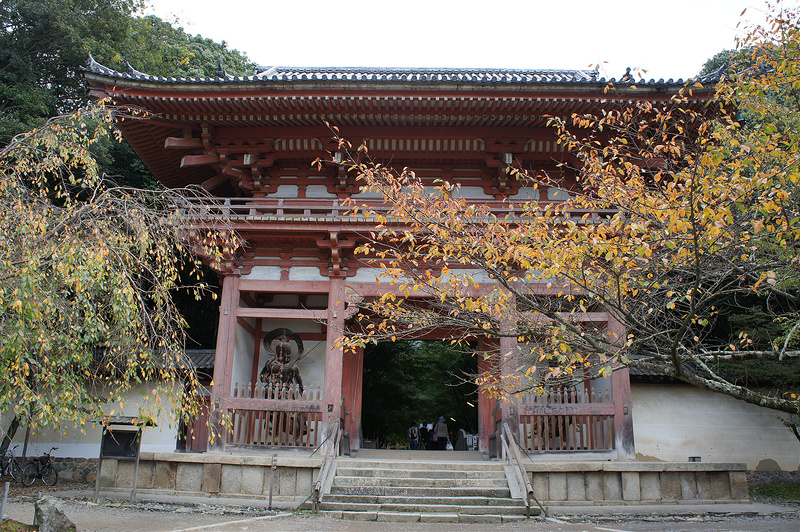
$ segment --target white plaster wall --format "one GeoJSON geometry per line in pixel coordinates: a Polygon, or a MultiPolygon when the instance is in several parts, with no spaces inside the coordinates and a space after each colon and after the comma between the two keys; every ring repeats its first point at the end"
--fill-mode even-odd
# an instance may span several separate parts
{"type": "Polygon", "coordinates": [[[797,470],[800,465],[800,444],[791,432],[780,423],[778,412],[746,403],[724,395],[681,384],[644,384],[632,384],[633,420],[636,452],[640,459],[685,462],[691,457],[700,457],[703,462],[725,462],[746,463],[749,470],[773,468],[775,463],[783,470],[797,470]]]}
{"type": "Polygon", "coordinates": [[[316,184],[312,185],[306,185],[306,197],[311,198],[334,198],[337,196],[328,192],[327,185],[316,184]]]}
{"type": "Polygon", "coordinates": [[[490,199],[491,197],[487,195],[484,191],[482,187],[476,186],[462,186],[454,189],[453,192],[453,196],[456,197],[472,199],[490,199]]]}
{"type": "Polygon", "coordinates": [[[299,186],[292,184],[286,184],[282,185],[279,185],[275,193],[270,195],[270,197],[281,198],[296,198],[298,195],[299,186]]]}
{"type": "Polygon", "coordinates": [[[521,187],[518,192],[518,193],[508,197],[509,199],[516,200],[538,200],[540,196],[538,188],[530,187],[521,187]]]}
{"type": "Polygon", "coordinates": [[[319,268],[315,266],[295,266],[290,268],[289,273],[289,279],[293,281],[303,280],[314,281],[318,280],[323,281],[330,280],[321,274],[319,268]]]}
{"type": "MultiPolygon", "coordinates": [[[[237,325],[235,347],[232,374],[232,383],[250,382],[252,371],[252,365],[254,349],[254,337],[245,330],[241,325],[237,325]]],[[[255,320],[248,320],[251,326],[255,320]]],[[[233,393],[233,385],[230,392],[233,393]]]]}
{"type": "Polygon", "coordinates": [[[278,266],[254,266],[249,274],[241,276],[242,279],[265,280],[280,280],[281,272],[281,268],[278,266]]]}
{"type": "MultiPolygon", "coordinates": [[[[60,429],[44,429],[31,433],[27,452],[28,456],[37,456],[53,447],[59,447],[53,453],[52,457],[99,458],[102,430],[100,426],[86,425],[83,430],[67,425],[60,429]]],[[[177,422],[169,418],[169,404],[166,404],[164,413],[156,419],[156,427],[144,427],[141,452],[172,452],[176,451],[177,422]]],[[[143,396],[151,396],[152,385],[142,385],[125,394],[124,401],[123,416],[133,416],[138,415],[140,404],[144,403],[143,396]],[[144,390],[145,394],[140,393],[144,390]]],[[[26,431],[24,426],[20,426],[15,436],[11,446],[19,444],[19,448],[15,452],[15,456],[21,456],[26,431]]]]}

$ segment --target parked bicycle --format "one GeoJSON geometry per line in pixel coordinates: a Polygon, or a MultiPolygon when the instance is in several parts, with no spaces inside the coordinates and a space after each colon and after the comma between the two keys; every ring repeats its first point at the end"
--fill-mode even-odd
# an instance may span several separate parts
{"type": "Polygon", "coordinates": [[[37,478],[41,479],[44,484],[50,486],[55,485],[58,479],[58,475],[51,462],[51,453],[59,448],[54,447],[41,456],[33,459],[26,464],[22,472],[21,482],[25,486],[29,486],[33,484],[37,478]]]}
{"type": "Polygon", "coordinates": [[[6,477],[10,476],[14,480],[20,478],[21,474],[21,468],[17,460],[14,455],[14,451],[18,446],[18,445],[9,450],[7,449],[3,454],[0,463],[0,476],[6,477]]]}

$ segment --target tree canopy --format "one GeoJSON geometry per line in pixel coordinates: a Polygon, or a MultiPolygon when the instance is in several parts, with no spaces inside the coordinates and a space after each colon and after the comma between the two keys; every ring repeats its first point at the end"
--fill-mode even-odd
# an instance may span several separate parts
{"type": "MultiPolygon", "coordinates": [[[[140,414],[144,420],[158,414],[166,403],[178,413],[192,411],[198,382],[192,366],[185,358],[183,321],[170,296],[178,287],[181,269],[200,267],[199,254],[212,261],[237,243],[233,233],[201,232],[193,226],[196,216],[182,199],[201,194],[196,190],[138,190],[117,186],[104,180],[91,148],[112,133],[111,116],[101,105],[49,120],[44,126],[18,136],[0,151],[0,333],[4,341],[0,345],[0,411],[13,412],[33,428],[69,424],[84,426],[120,412],[126,393],[145,381],[157,387],[145,400],[140,414]]],[[[190,288],[199,296],[205,289],[200,282],[190,288]]]]}
{"type": "Polygon", "coordinates": [[[377,209],[354,205],[353,212],[379,222],[378,232],[357,251],[383,268],[383,276],[398,286],[401,293],[363,302],[359,325],[342,342],[355,347],[380,339],[405,339],[435,328],[455,343],[486,337],[515,339],[510,368],[477,376],[484,391],[497,394],[540,393],[546,386],[605,375],[623,366],[640,368],[784,412],[799,413],[797,389],[764,391],[735,381],[722,367],[726,363],[749,360],[783,361],[800,357],[799,269],[800,217],[798,210],[798,88],[800,84],[800,14],[797,10],[771,11],[766,25],[753,27],[742,45],[751,67],[722,77],[705,107],[693,104],[693,91],[704,90],[698,81],[686,87],[663,106],[647,102],[611,109],[599,116],[583,115],[550,121],[575,162],[560,169],[575,178],[575,186],[567,189],[559,177],[511,167],[509,171],[532,187],[559,189],[564,201],[509,203],[503,214],[457,197],[456,184],[440,182],[432,195],[410,169],[398,172],[371,162],[364,147],[352,152],[349,163],[365,187],[382,195],[388,207],[377,209]],[[765,314],[777,332],[758,339],[730,319],[755,307],[765,314]],[[608,312],[611,326],[598,325],[594,315],[608,312]]]}
{"type": "Polygon", "coordinates": [[[246,74],[253,67],[244,54],[228,49],[226,43],[217,43],[199,36],[192,36],[153,16],[141,17],[136,15],[144,3],[140,0],[4,0],[0,6],[0,22],[4,31],[0,33],[0,145],[4,145],[15,135],[41,125],[49,118],[73,112],[86,103],[80,69],[90,53],[101,62],[125,71],[127,61],[136,69],[155,75],[213,75],[218,60],[230,74],[246,74]]]}

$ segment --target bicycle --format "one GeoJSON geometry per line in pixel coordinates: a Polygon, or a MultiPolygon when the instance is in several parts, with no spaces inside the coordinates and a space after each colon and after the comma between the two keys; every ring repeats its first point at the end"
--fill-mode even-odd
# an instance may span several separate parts
{"type": "Polygon", "coordinates": [[[17,445],[10,450],[7,449],[3,454],[0,463],[0,476],[9,477],[13,480],[20,478],[22,469],[14,455],[14,451],[19,446],[17,445]]]}
{"type": "Polygon", "coordinates": [[[37,478],[40,478],[45,485],[51,486],[55,485],[58,479],[58,474],[52,465],[50,456],[53,451],[58,450],[56,446],[41,456],[30,461],[26,464],[22,472],[21,482],[25,486],[29,486],[33,484],[37,478]]]}

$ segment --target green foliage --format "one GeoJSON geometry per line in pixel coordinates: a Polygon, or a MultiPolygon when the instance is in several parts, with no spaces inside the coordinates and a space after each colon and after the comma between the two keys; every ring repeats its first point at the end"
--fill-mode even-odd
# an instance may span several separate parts
{"type": "MultiPolygon", "coordinates": [[[[121,411],[126,393],[139,384],[150,383],[156,388],[140,405],[140,416],[146,419],[159,415],[167,404],[169,412],[178,415],[193,411],[197,378],[184,353],[184,323],[171,297],[179,285],[181,269],[200,266],[200,260],[190,252],[202,251],[209,260],[220,257],[224,246],[236,245],[232,234],[184,232],[184,223],[192,224],[192,212],[176,210],[193,191],[157,190],[148,191],[117,187],[104,180],[91,149],[112,134],[110,114],[102,107],[95,107],[51,120],[43,127],[17,137],[0,152],[0,338],[0,411],[14,412],[31,428],[69,424],[81,427],[121,411]]],[[[195,293],[205,291],[201,282],[192,288],[195,293]]]]}
{"type": "Polygon", "coordinates": [[[795,501],[800,501],[800,483],[795,482],[793,483],[778,483],[770,485],[753,488],[750,491],[751,495],[757,498],[777,499],[795,501]]]}
{"type": "Polygon", "coordinates": [[[132,18],[130,32],[121,50],[110,61],[120,70],[125,71],[125,59],[137,70],[151,75],[162,76],[200,77],[213,76],[219,60],[228,74],[241,76],[252,74],[254,65],[242,54],[235,50],[228,49],[226,42],[218,43],[199,35],[193,36],[188,34],[181,28],[175,28],[169,23],[154,16],[132,18]]]}
{"type": "Polygon", "coordinates": [[[43,124],[48,118],[75,111],[85,103],[81,69],[90,53],[100,62],[125,70],[126,59],[138,70],[154,75],[171,76],[212,76],[220,59],[224,68],[233,75],[243,75],[252,71],[252,65],[243,54],[227,48],[226,44],[190,35],[153,16],[139,17],[134,15],[142,5],[142,0],[4,0],[0,5],[0,23],[4,29],[0,34],[0,145],[6,144],[14,135],[43,124]]]}
{"type": "Polygon", "coordinates": [[[379,439],[383,446],[388,443],[405,446],[407,431],[412,424],[435,423],[440,416],[445,416],[452,435],[461,427],[468,433],[477,432],[477,395],[475,383],[465,382],[467,376],[476,373],[476,362],[472,354],[459,351],[439,342],[382,342],[366,350],[364,358],[363,410],[362,415],[364,439],[379,439]]]}

